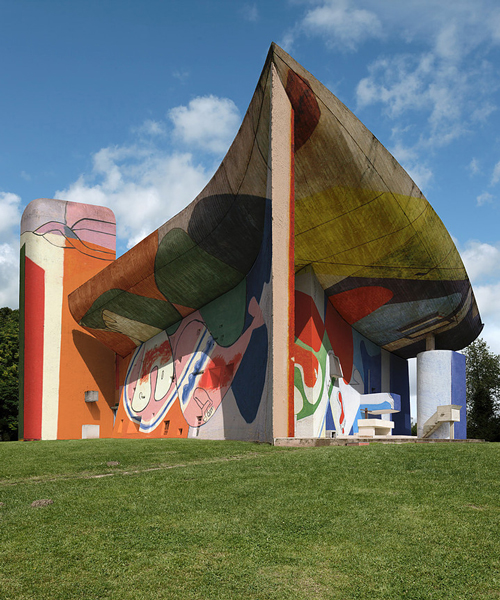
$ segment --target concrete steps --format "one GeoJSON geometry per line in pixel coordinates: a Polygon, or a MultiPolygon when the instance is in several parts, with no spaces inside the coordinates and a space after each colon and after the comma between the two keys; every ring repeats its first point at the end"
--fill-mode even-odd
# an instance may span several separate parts
{"type": "Polygon", "coordinates": [[[444,423],[450,423],[450,439],[453,439],[453,424],[460,421],[460,412],[461,406],[451,404],[447,405],[438,406],[436,411],[425,423],[423,427],[422,438],[428,438],[444,423]]]}

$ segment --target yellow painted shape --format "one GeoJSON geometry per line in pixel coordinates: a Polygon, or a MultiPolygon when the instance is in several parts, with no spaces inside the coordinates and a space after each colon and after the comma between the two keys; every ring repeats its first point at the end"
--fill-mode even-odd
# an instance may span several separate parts
{"type": "Polygon", "coordinates": [[[311,263],[323,286],[331,277],[331,285],[348,276],[384,278],[438,280],[464,280],[467,274],[452,240],[441,221],[425,198],[410,197],[386,192],[340,187],[336,187],[300,200],[296,203],[295,252],[296,271],[311,263]]]}

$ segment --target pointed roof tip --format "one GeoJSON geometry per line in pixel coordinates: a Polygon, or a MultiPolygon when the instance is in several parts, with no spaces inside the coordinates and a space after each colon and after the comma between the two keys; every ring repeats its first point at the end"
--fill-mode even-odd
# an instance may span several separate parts
{"type": "Polygon", "coordinates": [[[272,60],[270,61],[274,62],[274,57],[277,56],[281,58],[281,59],[286,58],[291,58],[277,43],[273,41],[270,46],[269,49],[268,53],[267,60],[272,60]]]}
{"type": "Polygon", "coordinates": [[[275,41],[271,42],[270,49],[269,51],[273,53],[277,52],[280,53],[280,52],[283,53],[284,51],[275,41]]]}
{"type": "Polygon", "coordinates": [[[267,60],[272,60],[273,57],[276,51],[277,45],[275,42],[271,42],[271,45],[270,45],[267,57],[267,60]]]}

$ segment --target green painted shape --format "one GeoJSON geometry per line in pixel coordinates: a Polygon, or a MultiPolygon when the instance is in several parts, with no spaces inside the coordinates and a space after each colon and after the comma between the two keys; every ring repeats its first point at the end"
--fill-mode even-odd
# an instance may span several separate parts
{"type": "Polygon", "coordinates": [[[201,308],[200,312],[203,319],[212,336],[218,345],[225,347],[231,346],[240,336],[244,327],[246,311],[246,279],[243,279],[238,285],[228,292],[201,308]]]}
{"type": "MultiPolygon", "coordinates": [[[[319,405],[324,392],[325,382],[325,378],[323,377],[320,391],[316,402],[311,403],[307,398],[304,385],[300,371],[296,366],[294,372],[294,385],[299,391],[303,399],[303,406],[297,415],[297,421],[311,415],[315,412],[319,405]]],[[[300,339],[296,338],[296,344],[310,352],[316,357],[324,374],[326,371],[326,363],[329,349],[331,349],[329,340],[327,334],[325,333],[320,350],[316,352],[310,347],[302,342],[300,339]]],[[[330,397],[333,386],[331,383],[328,390],[328,397],[330,397]]]]}
{"type": "Polygon", "coordinates": [[[24,439],[24,370],[25,350],[24,345],[25,337],[25,263],[26,251],[25,244],[23,244],[20,251],[20,270],[19,325],[19,367],[18,371],[19,377],[19,401],[18,424],[18,440],[24,439]]]}
{"type": "Polygon", "coordinates": [[[204,251],[194,242],[185,231],[177,228],[168,232],[160,242],[155,261],[155,279],[158,288],[170,302],[191,308],[198,309],[235,287],[244,278],[244,274],[204,251]]]}
{"type": "Polygon", "coordinates": [[[94,329],[107,329],[106,325],[102,317],[103,310],[107,310],[137,322],[152,326],[162,330],[176,322],[181,318],[177,310],[168,302],[156,299],[140,296],[118,289],[111,289],[102,294],[93,304],[81,320],[81,324],[94,329]]]}
{"type": "Polygon", "coordinates": [[[165,330],[168,336],[170,336],[174,334],[176,332],[180,325],[182,321],[182,319],[172,325],[166,328],[166,330],[165,330]]]}

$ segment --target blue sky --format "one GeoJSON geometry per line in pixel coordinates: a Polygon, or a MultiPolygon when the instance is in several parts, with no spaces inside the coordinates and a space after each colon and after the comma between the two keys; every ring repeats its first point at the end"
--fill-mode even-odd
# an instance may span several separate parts
{"type": "Polygon", "coordinates": [[[500,129],[500,4],[495,0],[456,0],[452,2],[421,0],[313,0],[232,1],[88,0],[75,2],[48,0],[1,0],[0,5],[0,157],[0,306],[17,307],[19,219],[26,204],[39,196],[109,205],[117,214],[120,254],[177,212],[201,190],[225,154],[251,98],[271,42],[277,42],[330,89],[359,117],[416,180],[456,241],[472,280],[485,326],[483,336],[495,352],[500,353],[500,129]]]}

